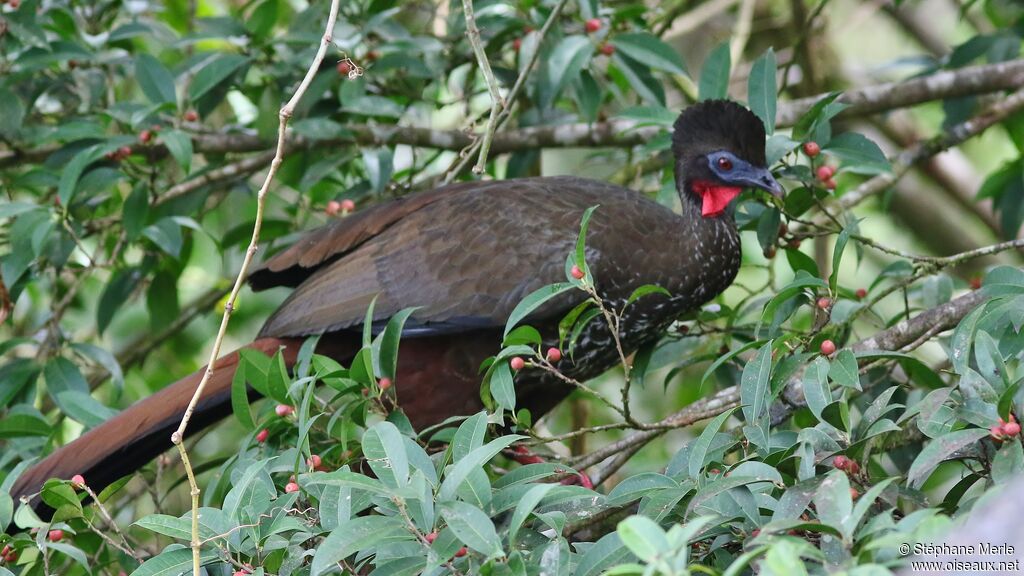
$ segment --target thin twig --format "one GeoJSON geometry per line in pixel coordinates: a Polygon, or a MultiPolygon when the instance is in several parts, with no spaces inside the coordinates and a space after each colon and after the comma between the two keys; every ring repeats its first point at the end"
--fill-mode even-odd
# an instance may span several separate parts
{"type": "Polygon", "coordinates": [[[193,562],[193,576],[200,576],[201,565],[200,554],[201,542],[199,538],[199,497],[200,491],[183,442],[184,435],[190,419],[207,383],[214,372],[215,366],[238,295],[245,281],[248,269],[257,251],[264,211],[266,194],[272,181],[282,162],[285,151],[287,125],[296,106],[308,88],[327,52],[338,15],[339,0],[332,0],[323,37],[316,54],[303,79],[291,98],[280,110],[276,152],[262,186],[257,195],[257,208],[251,240],[227,301],[206,369],[192,397],[177,429],[171,436],[172,443],[177,447],[187,474],[192,501],[192,526],[191,543],[193,562]]]}
{"type": "Polygon", "coordinates": [[[473,169],[474,174],[483,174],[486,168],[487,157],[493,137],[500,108],[506,105],[501,97],[497,81],[493,73],[481,41],[481,35],[476,23],[472,0],[462,0],[466,29],[466,34],[476,56],[479,67],[485,79],[491,97],[491,107],[488,121],[481,139],[479,158],[473,169]]]}

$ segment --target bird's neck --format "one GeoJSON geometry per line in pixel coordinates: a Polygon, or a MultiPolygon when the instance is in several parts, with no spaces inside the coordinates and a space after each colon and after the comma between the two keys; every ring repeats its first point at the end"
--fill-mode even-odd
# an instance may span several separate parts
{"type": "Polygon", "coordinates": [[[734,280],[740,266],[741,256],[740,240],[731,211],[723,205],[713,204],[710,215],[705,198],[707,194],[719,194],[726,205],[740,190],[707,190],[705,184],[679,178],[676,183],[682,204],[680,244],[679,249],[691,259],[693,268],[699,271],[698,299],[706,302],[725,290],[734,280]]]}

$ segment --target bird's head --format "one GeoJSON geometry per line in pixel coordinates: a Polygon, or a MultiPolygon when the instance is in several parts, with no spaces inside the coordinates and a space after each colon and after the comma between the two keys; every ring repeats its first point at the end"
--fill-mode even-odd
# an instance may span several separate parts
{"type": "Polygon", "coordinates": [[[764,125],[758,117],[743,106],[729,100],[711,100],[698,103],[684,110],[674,124],[672,146],[676,161],[676,179],[684,202],[693,202],[699,205],[704,219],[722,215],[729,203],[745,188],[759,188],[781,197],[783,190],[766,166],[764,125]]]}

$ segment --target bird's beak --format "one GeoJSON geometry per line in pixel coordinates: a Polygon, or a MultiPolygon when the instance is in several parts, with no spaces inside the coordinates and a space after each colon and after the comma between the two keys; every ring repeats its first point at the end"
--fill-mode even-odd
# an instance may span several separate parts
{"type": "Polygon", "coordinates": [[[763,168],[751,166],[739,167],[729,175],[729,183],[746,187],[758,188],[764,190],[781,199],[784,194],[784,190],[767,168],[763,168]]]}

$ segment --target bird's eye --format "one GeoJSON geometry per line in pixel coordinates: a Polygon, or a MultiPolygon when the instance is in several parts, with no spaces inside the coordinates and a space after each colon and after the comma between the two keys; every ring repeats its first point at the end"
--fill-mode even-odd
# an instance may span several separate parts
{"type": "Polygon", "coordinates": [[[728,158],[722,157],[717,160],[718,167],[723,170],[727,171],[732,169],[733,166],[731,161],[728,158]]]}

